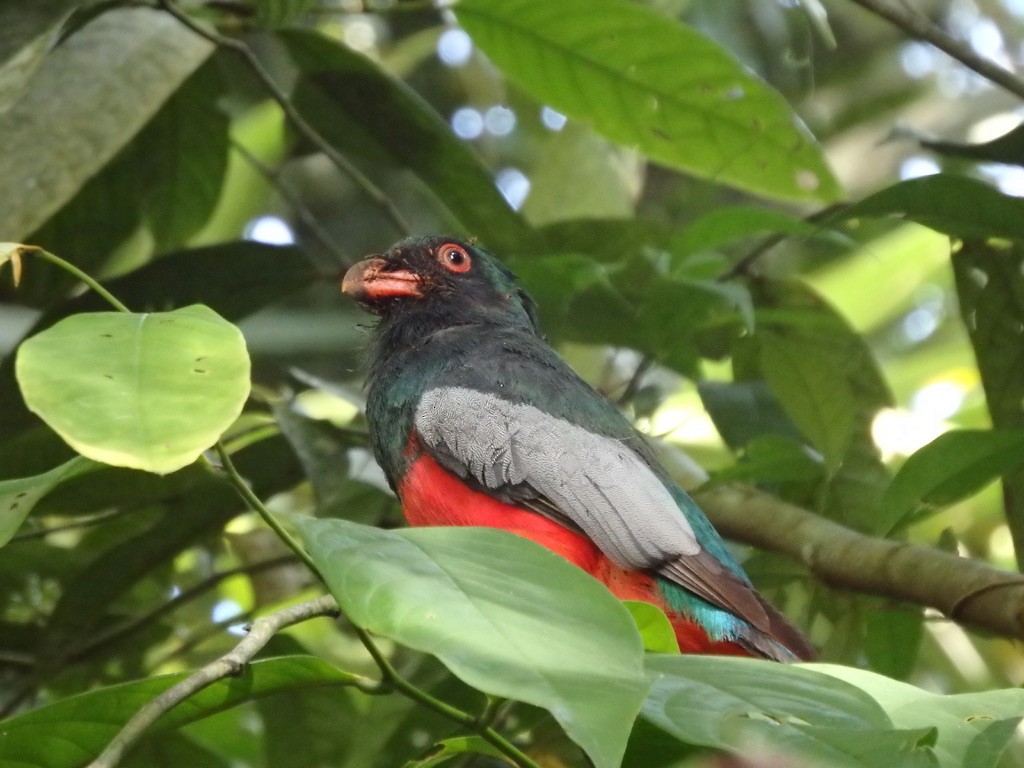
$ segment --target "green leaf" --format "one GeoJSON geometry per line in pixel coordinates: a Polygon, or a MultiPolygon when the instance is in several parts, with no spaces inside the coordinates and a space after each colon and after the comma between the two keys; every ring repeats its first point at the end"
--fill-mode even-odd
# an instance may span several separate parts
{"type": "Polygon", "coordinates": [[[297,20],[306,12],[317,5],[318,0],[254,0],[253,5],[255,13],[251,21],[254,25],[266,29],[273,29],[286,26],[297,20]]]}
{"type": "Polygon", "coordinates": [[[370,59],[319,33],[294,30],[278,34],[302,73],[292,100],[306,119],[328,142],[355,156],[376,155],[381,161],[411,170],[460,223],[464,231],[480,238],[499,251],[532,241],[532,232],[498,192],[492,175],[464,142],[457,139],[434,109],[410,88],[383,71],[370,59]]]}
{"type": "MultiPolygon", "coordinates": [[[[953,268],[961,315],[970,337],[993,426],[997,429],[1024,429],[1024,358],[1021,354],[1021,346],[1024,341],[1024,245],[966,242],[953,256],[953,268]]],[[[1005,511],[1019,563],[1024,563],[1024,469],[1008,471],[1005,466],[1003,480],[1005,511]]]]}
{"type": "Polygon", "coordinates": [[[808,668],[753,659],[685,656],[648,656],[648,670],[659,675],[642,710],[644,717],[685,742],[722,749],[741,750],[753,743],[762,743],[761,749],[794,753],[820,764],[838,768],[852,768],[936,765],[925,742],[930,733],[921,730],[901,731],[894,726],[883,709],[872,697],[850,684],[836,685],[837,680],[808,668]]]}
{"type": "Polygon", "coordinates": [[[868,615],[865,626],[866,632],[864,649],[873,670],[886,675],[900,679],[906,678],[911,672],[917,660],[924,629],[923,611],[920,607],[875,605],[868,615]]]}
{"type": "Polygon", "coordinates": [[[793,421],[813,446],[820,451],[830,472],[838,471],[853,436],[854,420],[854,405],[853,396],[845,382],[836,380],[826,365],[805,345],[777,334],[765,332],[758,335],[759,341],[761,369],[766,381],[793,421]]]}
{"type": "Polygon", "coordinates": [[[230,119],[216,104],[223,90],[217,61],[212,60],[197,70],[167,102],[137,137],[130,148],[137,167],[146,166],[146,184],[142,201],[143,212],[158,252],[181,245],[206,223],[219,199],[228,163],[230,119]]]}
{"type": "Polygon", "coordinates": [[[838,197],[838,189],[819,147],[779,94],[751,74],[720,47],[697,32],[642,6],[619,0],[554,0],[540,4],[531,0],[461,0],[454,8],[459,22],[494,63],[539,100],[591,125],[594,129],[620,144],[637,147],[655,161],[765,196],[797,200],[829,200],[838,197]]]}
{"type": "Polygon", "coordinates": [[[1019,125],[990,141],[970,144],[926,139],[918,139],[921,145],[943,155],[980,161],[1019,165],[1024,165],[1024,126],[1019,125]]]}
{"type": "Polygon", "coordinates": [[[886,494],[885,501],[892,527],[898,526],[923,507],[937,510],[972,495],[1001,476],[1024,465],[1024,430],[1018,429],[998,430],[955,430],[943,434],[911,455],[897,473],[886,494]]]}
{"type": "Polygon", "coordinates": [[[633,618],[641,635],[645,650],[654,653],[680,653],[677,637],[668,618],[661,609],[651,603],[627,600],[623,602],[633,618]]]}
{"type": "MultiPolygon", "coordinates": [[[[108,687],[69,697],[7,720],[0,732],[0,768],[79,768],[97,755],[138,709],[187,676],[183,674],[156,677],[108,687]]],[[[291,656],[253,662],[238,676],[219,681],[193,695],[163,716],[150,730],[155,733],[174,729],[245,702],[284,691],[325,686],[342,686],[351,684],[353,676],[334,667],[321,659],[309,656],[291,656]]]]}
{"type": "MultiPolygon", "coordinates": [[[[278,246],[246,241],[237,241],[181,251],[166,255],[127,274],[103,283],[105,287],[129,306],[147,310],[153,310],[197,304],[207,305],[223,317],[234,322],[313,283],[318,277],[317,271],[299,248],[292,246],[278,246]]],[[[78,312],[95,312],[109,307],[102,298],[90,291],[64,302],[46,314],[39,324],[46,324],[78,312]]]]}
{"type": "MultiPolygon", "coordinates": [[[[871,428],[878,409],[893,406],[893,398],[872,351],[864,338],[854,332],[842,315],[803,283],[789,280],[763,280],[750,284],[757,308],[758,331],[748,343],[744,342],[732,361],[738,379],[769,378],[763,367],[757,342],[762,332],[786,338],[788,353],[779,363],[786,366],[793,355],[798,355],[796,372],[787,368],[776,369],[776,375],[785,378],[807,370],[803,383],[814,388],[813,402],[803,402],[798,395],[801,382],[798,378],[790,392],[794,399],[785,403],[786,411],[795,420],[792,409],[801,409],[808,420],[819,410],[824,419],[835,418],[834,422],[823,421],[821,439],[835,440],[830,445],[833,451],[840,443],[845,417],[836,413],[838,407],[852,407],[852,430],[837,471],[830,473],[823,493],[817,494],[821,512],[832,519],[860,530],[877,532],[883,507],[882,498],[891,479],[872,437],[871,428]]],[[[805,425],[797,422],[802,432],[805,425]]]]}
{"type": "Polygon", "coordinates": [[[96,464],[82,457],[77,457],[45,473],[27,478],[0,481],[0,546],[7,543],[19,528],[37,503],[58,485],[66,480],[97,468],[96,464]]]}
{"type": "Polygon", "coordinates": [[[729,447],[735,450],[741,449],[760,436],[775,435],[795,441],[803,439],[769,386],[762,381],[739,381],[731,382],[699,381],[697,387],[702,403],[722,438],[729,447]]]}
{"type": "Polygon", "coordinates": [[[634,202],[641,188],[641,162],[636,154],[614,146],[582,125],[569,123],[564,129],[548,137],[542,146],[530,176],[530,190],[522,209],[523,215],[535,226],[560,221],[587,218],[629,218],[633,213],[634,202]]]}
{"type": "Polygon", "coordinates": [[[23,343],[17,354],[16,375],[28,407],[82,454],[97,461],[165,474],[191,463],[227,429],[240,413],[249,391],[249,361],[244,341],[238,329],[201,304],[169,312],[143,314],[107,312],[71,316],[23,343]]]}
{"type": "Polygon", "coordinates": [[[821,458],[799,441],[781,435],[763,434],[750,441],[738,462],[732,466],[713,472],[713,482],[719,482],[741,480],[746,482],[767,483],[794,482],[816,482],[823,477],[823,468],[821,458]]]}
{"type": "Polygon", "coordinates": [[[628,612],[602,585],[555,554],[508,532],[482,528],[425,528],[396,531],[377,530],[345,521],[296,518],[296,523],[315,562],[348,618],[359,626],[438,657],[459,679],[489,694],[520,700],[549,710],[571,738],[584,749],[599,768],[611,768],[619,763],[634,719],[648,687],[642,672],[642,643],[628,612]]]}
{"type": "Polygon", "coordinates": [[[186,765],[190,768],[231,768],[231,762],[179,733],[165,733],[155,737],[144,738],[119,764],[119,768],[179,768],[186,765]]]}
{"type": "Polygon", "coordinates": [[[820,231],[819,227],[792,215],[782,212],[750,205],[737,205],[716,209],[700,217],[672,238],[668,247],[675,263],[679,263],[687,257],[700,252],[711,251],[756,235],[771,233],[810,236],[820,231]]]}
{"type": "Polygon", "coordinates": [[[105,13],[72,36],[73,44],[61,45],[45,58],[22,97],[0,119],[0,199],[6,200],[0,219],[0,230],[9,239],[22,239],[57,211],[140,130],[159,107],[210,54],[214,47],[164,13],[147,9],[117,9],[105,13]]]}
{"type": "Polygon", "coordinates": [[[23,88],[56,41],[63,24],[81,2],[74,0],[35,0],[31,3],[8,2],[0,4],[0,114],[6,112],[22,93],[23,88]]]}
{"type": "Polygon", "coordinates": [[[967,766],[974,768],[994,768],[1024,712],[1024,690],[1016,688],[955,695],[937,695],[881,675],[851,667],[825,664],[811,664],[807,668],[850,683],[875,700],[883,707],[896,727],[909,729],[937,728],[937,736],[933,750],[942,766],[952,768],[967,766]]]}
{"type": "Polygon", "coordinates": [[[999,237],[1011,239],[1024,239],[1024,202],[1019,198],[1006,195],[989,185],[969,177],[950,174],[934,174],[901,182],[880,191],[837,213],[832,220],[845,220],[857,217],[897,216],[914,221],[942,233],[965,238],[980,238],[999,237]]]}
{"type": "MultiPolygon", "coordinates": [[[[75,657],[83,647],[88,647],[109,617],[110,606],[146,577],[162,567],[183,551],[210,537],[219,535],[226,522],[247,508],[245,503],[226,478],[212,474],[201,465],[192,465],[170,476],[155,476],[133,471],[140,481],[137,485],[126,482],[124,478],[111,479],[110,506],[134,510],[154,510],[162,514],[157,521],[102,549],[70,580],[66,581],[46,625],[38,656],[45,659],[75,657]]],[[[244,477],[250,479],[253,491],[264,498],[293,487],[301,478],[301,471],[284,440],[279,438],[262,440],[234,455],[235,464],[244,477]]],[[[92,654],[117,653],[117,643],[102,643],[92,654]]],[[[110,468],[70,483],[102,480],[110,468]]],[[[81,495],[97,497],[99,493],[82,487],[81,495]]],[[[65,487],[61,487],[52,495],[59,497],[65,487]]]]}

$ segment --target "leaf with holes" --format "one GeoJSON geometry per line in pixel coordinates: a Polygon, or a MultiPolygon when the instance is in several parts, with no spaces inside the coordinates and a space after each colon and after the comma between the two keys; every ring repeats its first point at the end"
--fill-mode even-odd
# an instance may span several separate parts
{"type": "Polygon", "coordinates": [[[15,366],[17,379],[28,407],[83,455],[101,462],[166,474],[189,464],[214,443],[239,415],[249,391],[249,359],[241,332],[206,306],[195,305],[170,312],[137,314],[108,312],[73,315],[21,344],[15,366]]]}
{"type": "Polygon", "coordinates": [[[97,467],[94,463],[82,457],[77,457],[49,471],[32,477],[7,480],[0,482],[0,546],[8,542],[18,529],[38,502],[63,481],[92,470],[97,467]]]}
{"type": "Polygon", "coordinates": [[[642,5],[620,0],[461,0],[454,8],[459,22],[497,66],[536,98],[586,123],[615,142],[637,147],[652,159],[712,180],[771,197],[798,200],[832,200],[840,194],[817,143],[779,94],[754,76],[712,40],[642,5]]]}

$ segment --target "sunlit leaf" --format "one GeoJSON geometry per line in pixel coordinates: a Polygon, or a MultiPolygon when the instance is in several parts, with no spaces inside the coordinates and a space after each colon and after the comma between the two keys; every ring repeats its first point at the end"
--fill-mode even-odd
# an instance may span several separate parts
{"type": "Polygon", "coordinates": [[[197,305],[170,312],[142,314],[107,312],[71,316],[25,342],[19,349],[15,373],[28,406],[80,453],[99,462],[163,473],[174,471],[194,461],[237,417],[249,393],[249,360],[240,331],[208,308],[197,305]]]}
{"type": "Polygon", "coordinates": [[[645,651],[659,653],[679,653],[679,645],[671,624],[664,612],[656,606],[646,602],[638,601],[623,601],[636,623],[643,640],[645,651]]]}
{"type": "Polygon", "coordinates": [[[296,523],[325,580],[345,613],[355,624],[413,648],[436,655],[457,677],[485,692],[548,708],[570,737],[583,748],[599,768],[618,765],[634,719],[648,687],[642,672],[642,643],[630,614],[602,585],[555,554],[508,532],[482,528],[423,528],[389,532],[339,520],[296,519],[296,523]]]}
{"type": "Polygon", "coordinates": [[[619,0],[555,0],[539,3],[528,0],[462,0],[454,7],[458,20],[493,62],[535,97],[573,118],[581,119],[617,143],[638,148],[654,160],[717,181],[771,197],[807,200],[826,200],[838,197],[838,188],[813,138],[778,93],[756,78],[715,43],[695,31],[645,7],[619,0]]]}
{"type": "Polygon", "coordinates": [[[945,433],[910,456],[898,472],[888,490],[885,499],[892,525],[898,525],[922,507],[937,509],[954,503],[975,493],[992,481],[1024,464],[1024,430],[1016,429],[998,430],[956,430],[945,433]]]}

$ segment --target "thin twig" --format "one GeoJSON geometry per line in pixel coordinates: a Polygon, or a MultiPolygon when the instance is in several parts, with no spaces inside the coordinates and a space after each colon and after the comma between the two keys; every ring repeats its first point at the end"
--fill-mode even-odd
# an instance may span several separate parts
{"type": "MultiPolygon", "coordinates": [[[[765,238],[746,255],[717,277],[717,282],[722,282],[749,274],[756,261],[761,258],[764,254],[791,236],[789,233],[776,233],[765,238]]],[[[834,203],[811,214],[803,219],[807,224],[823,224],[849,205],[845,203],[834,203]]]]}
{"type": "Polygon", "coordinates": [[[8,543],[12,544],[21,541],[43,538],[51,534],[65,532],[71,530],[80,529],[94,526],[136,510],[129,509],[114,509],[102,512],[92,516],[86,517],[64,524],[19,533],[10,538],[8,543]]]}
{"type": "Polygon", "coordinates": [[[323,580],[318,568],[310,556],[303,548],[299,542],[286,531],[244,480],[234,465],[222,442],[218,441],[215,446],[225,471],[236,489],[253,511],[255,511],[274,532],[317,577],[323,580]]]}
{"type": "Polygon", "coordinates": [[[355,261],[341,249],[297,193],[285,182],[280,173],[266,164],[240,143],[232,141],[233,147],[278,193],[292,208],[298,217],[309,230],[311,234],[334,258],[336,265],[349,266],[355,261]]]}
{"type": "Polygon", "coordinates": [[[250,47],[238,39],[222,35],[198,23],[169,0],[158,0],[158,6],[193,32],[219,47],[232,51],[241,57],[261,82],[275,102],[279,105],[293,127],[307,140],[328,157],[335,166],[355,183],[384,213],[391,221],[399,232],[406,235],[411,234],[411,227],[385,193],[319,134],[297,109],[250,47]]]}
{"type": "Polygon", "coordinates": [[[366,630],[354,626],[353,629],[381,671],[383,677],[379,686],[382,690],[394,689],[412,700],[435,711],[446,718],[475,732],[521,768],[540,768],[540,766],[503,736],[476,716],[452,706],[436,698],[404,679],[382,653],[366,630]]]}
{"type": "MultiPolygon", "coordinates": [[[[141,708],[124,726],[88,768],[112,768],[118,764],[130,747],[136,743],[150,726],[179,703],[219,680],[241,674],[245,667],[280,629],[317,617],[339,615],[339,607],[332,596],[323,596],[256,619],[245,637],[233,650],[176,684],[141,708]]],[[[350,675],[352,685],[363,680],[355,675],[350,675]]]]}
{"type": "Polygon", "coordinates": [[[108,291],[94,278],[73,264],[60,257],[37,246],[29,245],[19,246],[18,252],[19,256],[35,255],[51,262],[78,278],[110,304],[115,310],[126,313],[131,313],[130,309],[108,291]]]}
{"type": "Polygon", "coordinates": [[[242,575],[252,575],[296,563],[298,559],[293,555],[284,555],[248,565],[229,569],[213,574],[153,609],[127,622],[91,639],[82,646],[71,651],[67,658],[67,662],[76,662],[88,657],[99,649],[118,641],[203,595],[227,579],[242,575]]]}
{"type": "Polygon", "coordinates": [[[990,60],[977,54],[967,45],[957,40],[935,25],[926,17],[908,7],[894,5],[886,0],[851,0],[856,4],[868,11],[888,21],[912,37],[930,43],[981,76],[1019,97],[1024,98],[1024,80],[990,60]]]}
{"type": "Polygon", "coordinates": [[[644,376],[654,364],[654,360],[648,355],[644,355],[639,362],[622,393],[617,400],[617,404],[621,407],[627,405],[635,396],[640,387],[641,382],[644,376]]]}

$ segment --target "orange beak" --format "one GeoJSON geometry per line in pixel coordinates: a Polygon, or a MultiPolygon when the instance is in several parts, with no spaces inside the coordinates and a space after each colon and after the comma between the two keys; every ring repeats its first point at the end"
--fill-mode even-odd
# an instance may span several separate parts
{"type": "Polygon", "coordinates": [[[408,297],[417,298],[422,296],[419,276],[408,270],[385,271],[388,262],[380,258],[370,258],[353,265],[346,273],[343,279],[341,292],[360,302],[373,302],[390,298],[408,297]]]}

